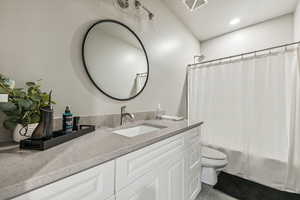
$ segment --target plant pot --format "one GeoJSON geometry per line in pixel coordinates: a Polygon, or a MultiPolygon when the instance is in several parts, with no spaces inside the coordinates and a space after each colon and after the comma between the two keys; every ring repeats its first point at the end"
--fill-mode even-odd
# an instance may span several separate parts
{"type": "Polygon", "coordinates": [[[17,125],[14,130],[13,133],[13,140],[18,143],[22,140],[29,138],[30,138],[33,132],[38,125],[38,123],[33,123],[35,124],[29,124],[26,126],[25,127],[21,124],[17,124],[17,125]]]}

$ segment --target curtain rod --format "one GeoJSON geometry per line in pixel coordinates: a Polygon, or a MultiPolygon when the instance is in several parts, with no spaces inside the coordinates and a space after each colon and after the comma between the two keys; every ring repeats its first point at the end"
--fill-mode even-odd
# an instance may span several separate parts
{"type": "Polygon", "coordinates": [[[300,44],[300,41],[297,42],[289,43],[282,45],[276,46],[269,48],[259,50],[245,53],[235,55],[231,56],[225,57],[220,58],[206,61],[197,63],[191,64],[188,65],[188,68],[192,68],[193,66],[198,65],[205,64],[213,62],[218,61],[229,59],[237,57],[242,57],[246,55],[260,53],[258,52],[268,51],[279,48],[286,47],[298,44],[300,44]]]}

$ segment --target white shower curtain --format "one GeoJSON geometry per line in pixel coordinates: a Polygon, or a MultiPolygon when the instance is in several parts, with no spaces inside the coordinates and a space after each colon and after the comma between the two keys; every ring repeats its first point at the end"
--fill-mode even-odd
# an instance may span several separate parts
{"type": "Polygon", "coordinates": [[[202,138],[204,144],[218,148],[226,152],[229,157],[229,163],[226,172],[284,191],[300,193],[300,86],[299,63],[299,47],[267,55],[250,57],[242,59],[227,61],[221,63],[205,64],[189,70],[188,88],[189,100],[189,119],[191,123],[201,120],[205,122],[203,129],[202,138]]]}

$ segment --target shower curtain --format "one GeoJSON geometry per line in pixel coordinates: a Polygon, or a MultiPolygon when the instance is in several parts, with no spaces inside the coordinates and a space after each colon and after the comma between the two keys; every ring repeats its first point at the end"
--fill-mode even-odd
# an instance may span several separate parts
{"type": "Polygon", "coordinates": [[[204,145],[216,147],[228,154],[229,164],[225,171],[232,174],[284,191],[300,193],[300,93],[299,48],[288,48],[275,53],[220,62],[200,65],[193,69],[188,70],[189,119],[191,123],[204,120],[202,139],[204,145]]]}

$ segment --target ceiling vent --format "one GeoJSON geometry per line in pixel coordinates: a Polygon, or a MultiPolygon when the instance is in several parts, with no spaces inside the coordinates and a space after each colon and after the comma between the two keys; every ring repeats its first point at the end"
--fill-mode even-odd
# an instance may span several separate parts
{"type": "Polygon", "coordinates": [[[207,0],[183,0],[183,1],[190,11],[193,11],[199,8],[204,5],[209,1],[207,0]]]}

